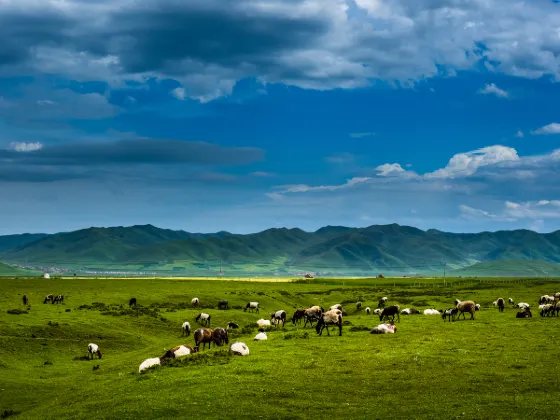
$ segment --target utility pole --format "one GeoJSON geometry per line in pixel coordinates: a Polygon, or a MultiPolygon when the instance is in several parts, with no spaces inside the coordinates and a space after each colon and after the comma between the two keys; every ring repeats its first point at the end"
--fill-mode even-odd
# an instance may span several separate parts
{"type": "Polygon", "coordinates": [[[444,287],[446,284],[446,262],[444,262],[444,287]]]}

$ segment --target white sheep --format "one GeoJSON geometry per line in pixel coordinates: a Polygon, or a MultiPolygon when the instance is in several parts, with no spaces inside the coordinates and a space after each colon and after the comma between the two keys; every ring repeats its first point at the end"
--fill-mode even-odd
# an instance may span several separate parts
{"type": "Polygon", "coordinates": [[[497,306],[497,303],[499,302],[495,301],[491,304],[493,304],[493,306],[497,306]]]}
{"type": "Polygon", "coordinates": [[[480,304],[475,304],[475,311],[480,311],[481,307],[480,304]]]}
{"type": "Polygon", "coordinates": [[[383,309],[377,308],[372,312],[376,315],[380,315],[382,313],[383,309]]]}
{"type": "Polygon", "coordinates": [[[512,305],[514,305],[514,300],[512,298],[508,298],[508,303],[512,305]]]}
{"type": "Polygon", "coordinates": [[[198,306],[199,304],[199,299],[196,297],[194,297],[191,301],[191,305],[194,306],[198,306]]]}
{"type": "Polygon", "coordinates": [[[271,326],[271,322],[270,320],[266,320],[261,318],[262,319],[257,320],[257,322],[256,322],[259,327],[270,326],[271,326]]]}
{"type": "Polygon", "coordinates": [[[189,336],[191,331],[191,327],[189,322],[184,322],[182,325],[182,336],[184,335],[189,336]]]}
{"type": "Polygon", "coordinates": [[[455,299],[455,305],[458,305],[461,301],[459,299],[455,299]]]}
{"type": "Polygon", "coordinates": [[[157,365],[161,365],[161,359],[158,357],[154,358],[151,358],[147,359],[143,362],[142,363],[139,368],[139,373],[149,368],[157,365]]]}
{"type": "Polygon", "coordinates": [[[433,309],[429,308],[431,309],[426,309],[423,311],[424,315],[440,315],[440,312],[434,309],[433,309]]]}
{"type": "Polygon", "coordinates": [[[331,310],[342,310],[342,305],[338,304],[332,306],[328,309],[331,310]]]}
{"type": "Polygon", "coordinates": [[[520,302],[516,305],[521,309],[525,309],[530,307],[531,306],[527,303],[524,302],[520,302]]]}
{"type": "Polygon", "coordinates": [[[366,314],[369,315],[371,314],[371,310],[370,307],[366,307],[365,310],[366,314]]]}
{"type": "Polygon", "coordinates": [[[89,343],[88,346],[88,360],[90,355],[92,360],[93,360],[94,356],[94,354],[97,354],[99,359],[103,358],[102,357],[102,355],[97,344],[91,343],[89,343]]]}
{"type": "Polygon", "coordinates": [[[267,336],[266,332],[260,332],[254,337],[254,341],[260,341],[267,340],[267,336]]]}
{"type": "Polygon", "coordinates": [[[394,334],[397,330],[397,329],[396,325],[392,324],[381,324],[371,330],[371,334],[394,334]]]}
{"type": "Polygon", "coordinates": [[[235,355],[244,356],[249,355],[249,349],[244,343],[240,342],[235,342],[237,343],[233,343],[230,347],[230,351],[235,355]]]}

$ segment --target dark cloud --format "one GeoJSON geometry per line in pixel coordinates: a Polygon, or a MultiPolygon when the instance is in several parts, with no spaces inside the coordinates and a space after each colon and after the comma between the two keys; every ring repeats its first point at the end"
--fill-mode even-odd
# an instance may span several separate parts
{"type": "Polygon", "coordinates": [[[58,181],[81,180],[94,177],[94,174],[89,172],[71,171],[64,169],[48,167],[28,167],[20,165],[4,165],[0,169],[0,182],[13,183],[49,183],[58,181]]]}
{"type": "Polygon", "coordinates": [[[39,150],[31,152],[21,152],[5,149],[0,151],[0,160],[26,165],[76,165],[80,166],[118,164],[196,164],[219,165],[242,165],[264,160],[264,151],[258,148],[244,147],[224,147],[219,145],[203,142],[193,142],[173,140],[139,139],[126,139],[113,142],[103,142],[75,143],[59,145],[46,146],[39,150]]]}

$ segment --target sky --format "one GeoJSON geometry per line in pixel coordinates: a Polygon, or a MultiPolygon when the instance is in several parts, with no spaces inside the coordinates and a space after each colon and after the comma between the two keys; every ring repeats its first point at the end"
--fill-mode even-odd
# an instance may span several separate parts
{"type": "Polygon", "coordinates": [[[363,226],[392,223],[453,232],[522,229],[549,232],[560,229],[560,9],[557,1],[481,0],[212,0],[0,0],[0,234],[61,232],[97,226],[126,226],[141,224],[188,231],[249,233],[277,227],[297,227],[311,231],[327,225],[363,226]]]}

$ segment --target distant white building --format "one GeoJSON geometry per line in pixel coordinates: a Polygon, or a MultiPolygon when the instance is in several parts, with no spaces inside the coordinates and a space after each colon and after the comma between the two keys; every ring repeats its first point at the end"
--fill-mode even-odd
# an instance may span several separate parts
{"type": "Polygon", "coordinates": [[[50,279],[50,277],[49,273],[45,273],[44,276],[45,279],[50,279]]]}

